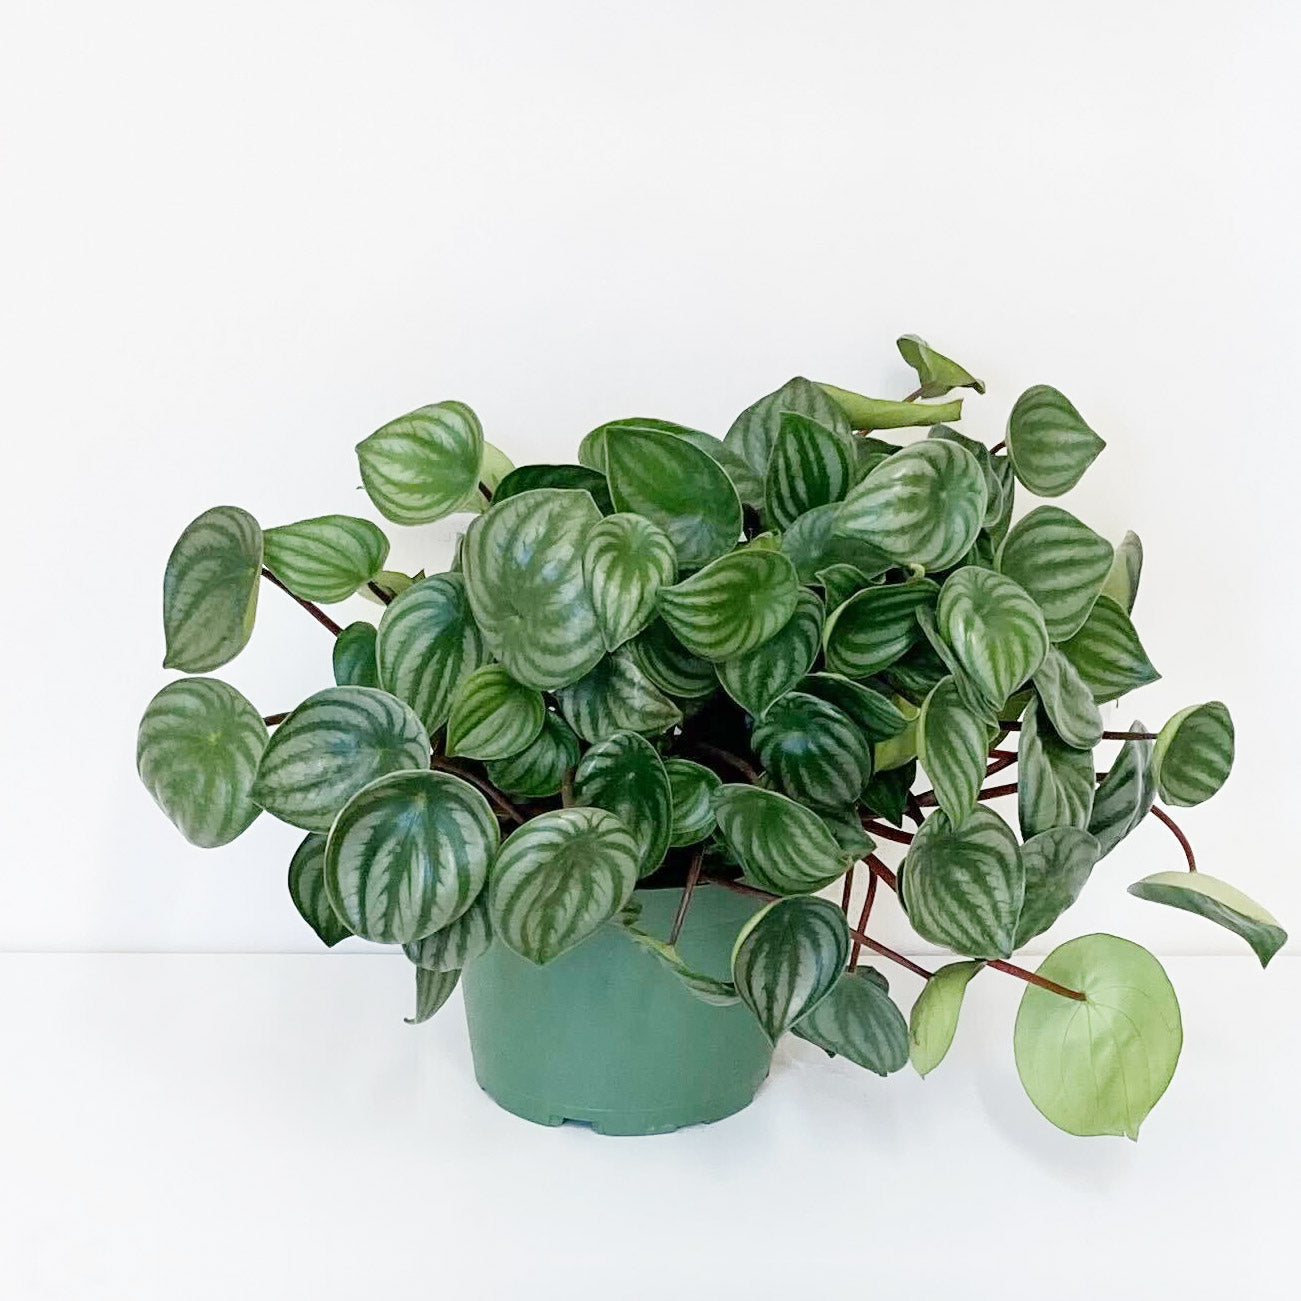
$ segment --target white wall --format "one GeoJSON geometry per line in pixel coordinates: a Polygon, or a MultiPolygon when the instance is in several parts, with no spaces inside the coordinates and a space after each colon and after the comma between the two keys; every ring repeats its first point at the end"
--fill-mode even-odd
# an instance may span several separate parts
{"type": "MultiPolygon", "coordinates": [[[[160,579],[169,544],[191,516],[219,501],[244,505],[268,525],[336,509],[366,514],[351,445],[386,419],[425,401],[462,397],[515,459],[567,459],[583,432],[606,417],[655,413],[721,432],[740,407],[797,371],[889,397],[912,387],[891,340],[915,330],[989,379],[964,427],[993,441],[1017,392],[1041,380],[1063,387],[1111,445],[1066,504],[1113,538],[1135,526],[1148,548],[1138,625],[1165,680],[1134,698],[1152,724],[1185,703],[1222,696],[1236,715],[1240,759],[1223,795],[1185,818],[1205,866],[1301,925],[1296,840],[1298,436],[1292,388],[1299,354],[1296,9],[1283,3],[676,3],[11,3],[0,10],[0,424],[6,584],[0,765],[0,948],[311,949],[283,887],[296,832],[266,819],[224,852],[189,849],[156,811],[133,773],[134,727],[161,683],[160,579]]],[[[1126,882],[1181,861],[1175,844],[1151,821],[1109,860],[1057,935],[1112,928],[1166,952],[1239,951],[1237,942],[1200,921],[1127,898],[1126,882]]],[[[280,710],[329,679],[329,639],[281,594],[267,590],[253,644],[225,673],[263,709],[280,710]]],[[[397,557],[440,566],[451,530],[404,534],[397,557]]]]}

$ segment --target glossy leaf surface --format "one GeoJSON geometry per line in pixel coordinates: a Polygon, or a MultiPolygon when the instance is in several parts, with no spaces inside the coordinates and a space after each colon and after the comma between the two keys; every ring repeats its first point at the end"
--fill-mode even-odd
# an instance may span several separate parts
{"type": "Polygon", "coordinates": [[[821,387],[802,377],[795,377],[780,388],[751,405],[733,422],[724,439],[725,446],[743,458],[762,479],[766,474],[773,446],[780,430],[782,415],[789,411],[807,417],[837,433],[848,435],[849,423],[840,407],[829,398],[821,387]]]}
{"type": "Polygon", "coordinates": [[[747,785],[725,784],[714,795],[714,808],[719,830],[728,846],[747,873],[760,887],[782,894],[799,894],[823,889],[845,872],[851,860],[816,813],[782,794],[747,785]]]}
{"type": "Polygon", "coordinates": [[[711,834],[716,824],[713,806],[713,796],[721,786],[721,780],[712,770],[691,761],[679,758],[670,758],[662,762],[669,781],[672,809],[672,827],[669,844],[676,846],[696,844],[711,834]]]}
{"type": "Polygon", "coordinates": [[[1160,675],[1151,663],[1126,612],[1107,596],[1099,596],[1080,630],[1061,645],[1061,651],[1074,666],[1099,704],[1114,700],[1130,691],[1159,679],[1160,675]]]}
{"type": "Polygon", "coordinates": [[[1071,748],[1059,738],[1045,718],[1042,705],[1037,704],[1024,715],[1018,748],[1019,779],[1018,786],[1018,814],[1023,838],[1027,839],[1042,832],[1061,827],[1088,829],[1095,791],[1095,781],[1092,751],[1071,748]]]}
{"type": "Polygon", "coordinates": [[[575,772],[574,797],[578,804],[604,809],[618,817],[631,834],[638,849],[638,878],[647,877],[658,868],[669,846],[673,824],[673,805],[669,777],[657,751],[639,734],[624,731],[592,746],[583,756],[575,772]]]}
{"type": "Polygon", "coordinates": [[[336,685],[380,687],[377,660],[377,630],[375,624],[360,619],[344,627],[337,636],[332,651],[332,671],[336,685]]]}
{"type": "Polygon", "coordinates": [[[662,619],[656,619],[627,646],[636,664],[659,690],[678,700],[698,700],[713,694],[719,681],[715,666],[687,649],[662,619]]]}
{"type": "Polygon", "coordinates": [[[263,535],[264,563],[295,595],[317,602],[333,603],[345,600],[382,570],[389,551],[389,542],[381,530],[368,520],[344,515],[328,515],[266,530],[263,535]]]}
{"type": "Polygon", "coordinates": [[[808,589],[802,588],[798,591],[794,612],[784,627],[758,647],[733,659],[717,664],[717,676],[727,694],[752,716],[761,717],[771,704],[796,686],[812,667],[821,645],[823,614],[821,602],[808,589]]]}
{"type": "Polygon", "coordinates": [[[855,458],[848,434],[835,431],[806,416],[791,411],[781,415],[778,433],[770,454],[765,483],[766,518],[771,527],[786,528],[810,509],[841,501],[853,483],[855,458]]]}
{"type": "Polygon", "coordinates": [[[326,835],[310,831],[301,843],[291,859],[288,875],[288,885],[291,898],[299,914],[326,946],[331,947],[352,934],[335,912],[325,887],[324,868],[326,835]]]}
{"type": "Polygon", "coordinates": [[[541,799],[555,795],[561,790],[565,774],[578,764],[581,749],[578,737],[567,723],[554,713],[546,712],[538,735],[521,751],[508,757],[490,761],[487,765],[487,774],[492,784],[505,793],[527,799],[541,799]]]}
{"type": "Polygon", "coordinates": [[[800,682],[799,690],[834,705],[847,716],[874,742],[898,735],[907,727],[908,720],[895,703],[881,692],[836,673],[822,672],[809,675],[800,682]]]}
{"type": "Polygon", "coordinates": [[[1215,701],[1182,710],[1167,722],[1157,737],[1151,760],[1158,793],[1165,804],[1183,807],[1195,806],[1208,799],[1222,787],[1232,768],[1235,749],[1234,726],[1227,707],[1222,702],[1215,701]]]}
{"type": "Polygon", "coordinates": [[[459,970],[437,971],[418,966],[415,971],[416,981],[416,1011],[412,1018],[405,1018],[407,1024],[420,1024],[432,1018],[446,1002],[457,985],[460,975],[459,970]]]}
{"type": "Polygon", "coordinates": [[[682,713],[678,706],[656,687],[627,649],[623,649],[603,659],[580,680],[556,693],[562,714],[577,734],[590,743],[599,742],[621,731],[631,731],[647,734],[659,733],[681,721],[682,713]]]}
{"type": "Polygon", "coordinates": [[[603,516],[611,514],[615,511],[603,469],[599,470],[582,465],[557,464],[519,466],[504,478],[493,493],[493,504],[503,502],[524,492],[547,488],[587,491],[603,516]]]}
{"type": "Polygon", "coordinates": [[[541,693],[518,682],[500,665],[490,664],[477,669],[462,680],[452,701],[447,727],[447,755],[486,760],[508,758],[522,752],[541,732],[546,711],[541,693]]]}
{"type": "Polygon", "coordinates": [[[1025,873],[1025,896],[1016,932],[1015,948],[1019,948],[1048,929],[1077,899],[1101,854],[1101,846],[1091,834],[1074,827],[1059,827],[1031,837],[1021,845],[1021,858],[1025,873]]]}
{"type": "Polygon", "coordinates": [[[922,707],[917,730],[919,760],[931,780],[939,806],[954,824],[960,823],[975,806],[985,775],[989,740],[985,723],[965,707],[952,677],[945,677],[928,695],[922,707]]]}
{"type": "Polygon", "coordinates": [[[1047,385],[1038,385],[1027,390],[1018,399],[1009,417],[1006,435],[1008,453],[1017,477],[1030,491],[1041,497],[1057,497],[1072,488],[1105,446],[1104,441],[1087,425],[1074,407],[1061,392],[1047,385]]]}
{"type": "MultiPolygon", "coordinates": [[[[1148,812],[1155,795],[1155,784],[1149,773],[1152,741],[1132,738],[1125,742],[1106,776],[1096,789],[1088,829],[1099,842],[1102,857],[1113,850],[1148,812]]],[[[1146,731],[1140,721],[1134,720],[1128,731],[1146,731]]]]}
{"type": "Polygon", "coordinates": [[[971,388],[981,395],[985,392],[985,384],[960,365],[934,349],[920,337],[910,333],[897,339],[898,350],[906,363],[916,371],[919,383],[918,396],[922,398],[942,397],[955,388],[971,388]]]}
{"type": "Polygon", "coordinates": [[[916,618],[917,608],[937,602],[940,587],[930,579],[919,579],[911,582],[868,588],[852,597],[829,617],[824,628],[823,641],[828,668],[851,678],[866,677],[892,665],[923,637],[916,618]]]}
{"type": "Polygon", "coordinates": [[[875,430],[920,427],[959,420],[962,414],[962,400],[933,404],[873,398],[828,384],[821,384],[822,389],[844,412],[851,426],[856,430],[868,432],[875,430]]]}
{"type": "Polygon", "coordinates": [[[609,516],[593,526],[587,535],[583,558],[584,577],[606,648],[613,651],[641,631],[654,617],[657,591],[675,581],[677,562],[672,542],[661,528],[640,516],[620,513],[609,516]]]}
{"type": "Polygon", "coordinates": [[[1078,749],[1091,749],[1101,740],[1103,729],[1102,718],[1091,691],[1070,661],[1055,647],[1051,646],[1033,678],[1035,691],[1045,714],[1057,735],[1068,745],[1078,749]]]}
{"type": "Polygon", "coordinates": [[[1113,600],[1128,613],[1132,613],[1140,581],[1143,562],[1143,550],[1141,540],[1136,532],[1128,531],[1115,551],[1111,568],[1103,585],[1102,592],[1113,600]]]}
{"type": "Polygon", "coordinates": [[[468,909],[450,923],[403,947],[411,963],[431,971],[446,972],[458,972],[488,949],[492,938],[491,923],[488,910],[486,890],[481,890],[468,909]]]}
{"type": "Polygon", "coordinates": [[[833,809],[855,804],[872,772],[872,757],[869,739],[839,708],[819,698],[800,692],[789,692],[772,704],[753,730],[751,742],[764,767],[783,792],[808,805],[833,809]]]}
{"type": "Polygon", "coordinates": [[[841,1056],[881,1077],[901,1069],[909,1060],[908,1025],[892,998],[867,971],[861,969],[841,973],[830,993],[791,1027],[794,1034],[818,1046],[830,1055],[841,1056]]]}

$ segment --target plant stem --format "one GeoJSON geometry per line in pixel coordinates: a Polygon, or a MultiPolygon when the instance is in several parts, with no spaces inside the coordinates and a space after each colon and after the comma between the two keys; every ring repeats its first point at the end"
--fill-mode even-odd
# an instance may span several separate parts
{"type": "Polygon", "coordinates": [[[430,761],[430,769],[446,771],[459,777],[473,785],[482,792],[502,816],[518,825],[522,825],[527,820],[517,807],[489,783],[481,779],[471,771],[443,756],[432,755],[430,761]]]}
{"type": "Polygon", "coordinates": [[[483,482],[479,482],[477,486],[479,492],[483,497],[486,503],[491,504],[493,499],[493,493],[483,482]]]}
{"type": "Polygon", "coordinates": [[[692,859],[679,903],[669,935],[668,944],[673,947],[680,934],[702,870],[705,849],[703,841],[697,849],[692,859]]]}
{"type": "Polygon", "coordinates": [[[901,400],[904,402],[913,402],[919,399],[923,393],[923,387],[919,387],[907,395],[901,400]]]}
{"type": "Polygon", "coordinates": [[[263,716],[263,721],[266,726],[274,726],[284,721],[288,716],[288,712],[281,712],[263,716]]]}
{"type": "Polygon", "coordinates": [[[1086,995],[1082,992],[1065,986],[1001,959],[995,959],[985,963],[989,967],[1017,977],[1029,983],[1064,997],[1078,1001],[1086,1001],[1086,995]]]}
{"type": "Polygon", "coordinates": [[[876,855],[869,855],[866,860],[868,866],[873,875],[881,878],[891,890],[898,891],[897,875],[883,862],[876,855]]]}
{"type": "Polygon", "coordinates": [[[759,772],[746,761],[726,750],[708,743],[697,741],[692,741],[691,746],[702,755],[712,758],[729,766],[741,774],[750,782],[755,782],[760,776],[759,772]]]}
{"type": "MultiPolygon", "coordinates": [[[[1018,783],[1010,783],[982,789],[977,796],[977,800],[986,800],[1005,796],[1016,793],[1018,789],[1018,783]]],[[[919,803],[926,807],[934,806],[937,802],[934,791],[923,793],[919,798],[919,803]]]]}
{"type": "Polygon", "coordinates": [[[368,589],[382,604],[386,606],[390,604],[393,598],[391,594],[373,580],[369,580],[367,584],[368,589]]]}
{"type": "Polygon", "coordinates": [[[1196,872],[1197,868],[1193,848],[1186,835],[1168,814],[1154,805],[1151,809],[1152,814],[1170,830],[1180,844],[1184,851],[1190,872],[1196,872]]]}
{"type": "Polygon", "coordinates": [[[863,826],[870,834],[895,843],[910,845],[913,839],[913,834],[896,829],[875,819],[869,818],[863,818],[863,826]]]}
{"type": "Polygon", "coordinates": [[[574,769],[567,769],[563,775],[561,789],[561,798],[562,808],[571,808],[574,803],[574,769]]]}
{"type": "Polygon", "coordinates": [[[1002,440],[990,448],[991,455],[996,454],[1004,449],[1006,445],[1005,440],[1002,440]]]}
{"type": "MultiPolygon", "coordinates": [[[[1101,735],[1101,739],[1112,740],[1155,740],[1159,734],[1145,731],[1116,731],[1104,730],[1101,735]]],[[[997,726],[1004,731],[1022,731],[1022,723],[1018,720],[999,720],[997,726]]]]}
{"type": "Polygon", "coordinates": [[[929,980],[933,973],[903,955],[860,932],[851,930],[850,934],[852,939],[856,942],[876,953],[904,967],[924,979],[929,980]]]}
{"type": "MultiPolygon", "coordinates": [[[[876,872],[870,873],[865,900],[860,915],[857,928],[859,934],[865,934],[875,898],[878,884],[878,877],[876,872]]],[[[848,969],[853,970],[857,964],[862,945],[862,941],[855,937],[851,952],[848,969]]]]}
{"type": "Polygon", "coordinates": [[[336,637],[342,630],[341,626],[328,616],[315,604],[296,595],[280,580],[269,569],[264,566],[261,571],[262,576],[274,585],[284,591],[336,637]]]}

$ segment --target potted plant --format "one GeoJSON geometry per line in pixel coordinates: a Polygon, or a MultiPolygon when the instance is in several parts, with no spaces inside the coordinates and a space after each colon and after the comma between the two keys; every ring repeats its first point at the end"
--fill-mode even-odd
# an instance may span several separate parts
{"type": "Polygon", "coordinates": [[[478,1079],[501,1104],[536,1121],[584,1120],[607,1132],[651,1132],[727,1115],[749,1102],[787,1030],[884,1077],[911,1062],[924,1075],[945,1057],[969,982],[1010,976],[1026,983],[1013,1035],[1018,1072],[1035,1107],[1065,1131],[1133,1136],[1170,1081],[1182,1044],[1179,1005],[1158,959],[1129,940],[1097,933],[1063,943],[1032,972],[1011,959],[1074,903],[1098,862],[1151,813],[1173,831],[1188,870],[1158,872],[1129,887],[1137,896],[1198,914],[1241,935],[1265,965],[1287,937],[1263,907],[1196,866],[1188,840],[1161,806],[1195,806],[1221,788],[1233,762],[1234,724],[1219,701],[1187,707],[1153,733],[1140,722],[1106,731],[1099,708],[1158,678],[1131,620],[1143,554],[1134,533],[1114,545],[1055,503],[1016,512],[1018,489],[1053,500],[1072,488],[1105,444],[1059,390],[1037,385],[1016,399],[1001,443],[991,448],[954,430],[963,402],[950,394],[984,384],[913,335],[897,341],[919,384],[903,401],[879,400],[797,377],[742,411],[723,439],[655,418],[612,421],[583,438],[574,464],[512,466],[461,402],[437,402],[386,424],[357,446],[362,483],[381,516],[404,527],[462,512],[472,517],[445,572],[412,576],[387,570],[388,539],[372,521],[336,514],[265,529],[235,506],[206,510],[180,535],[164,576],[165,666],[183,672],[150,701],[138,732],[138,772],[160,807],[196,846],[227,844],[265,811],[307,833],[288,867],[292,901],[326,946],[352,935],[402,948],[414,969],[418,1022],[432,1015],[462,982],[478,1079]],[[249,642],[262,579],[294,597],[331,635],[333,685],[324,685],[290,713],[265,716],[231,686],[209,676],[249,642]],[[956,958],[930,972],[871,936],[873,906],[893,893],[917,934],[956,958]],[[861,961],[867,953],[924,980],[906,1019],[882,970],[861,961]],[[362,592],[376,600],[380,619],[339,626],[321,607],[362,592]],[[875,852],[881,840],[907,846],[896,871],[875,852]],[[1096,746],[1123,743],[1099,772],[1096,746]],[[988,801],[1014,794],[1008,821],[988,801]]]}

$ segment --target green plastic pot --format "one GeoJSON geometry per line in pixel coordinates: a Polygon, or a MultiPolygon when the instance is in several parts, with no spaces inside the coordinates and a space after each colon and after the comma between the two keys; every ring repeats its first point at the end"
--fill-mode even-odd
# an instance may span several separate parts
{"type": "MultiPolygon", "coordinates": [[[[660,960],[633,941],[616,924],[608,924],[582,944],[543,967],[532,964],[498,942],[464,970],[462,984],[476,1079],[500,1106],[522,1118],[553,1127],[567,1120],[587,1123],[599,1133],[625,1135],[660,1133],[732,1115],[749,1104],[768,1071],[773,1049],[750,1010],[742,1004],[717,1007],[696,998],[660,960]]],[[[677,947],[686,964],[711,976],[729,978],[731,949],[737,933],[757,908],[756,901],[716,887],[698,887],[677,947]]],[[[639,927],[666,940],[681,892],[677,888],[636,891],[642,910],[639,927]]]]}

